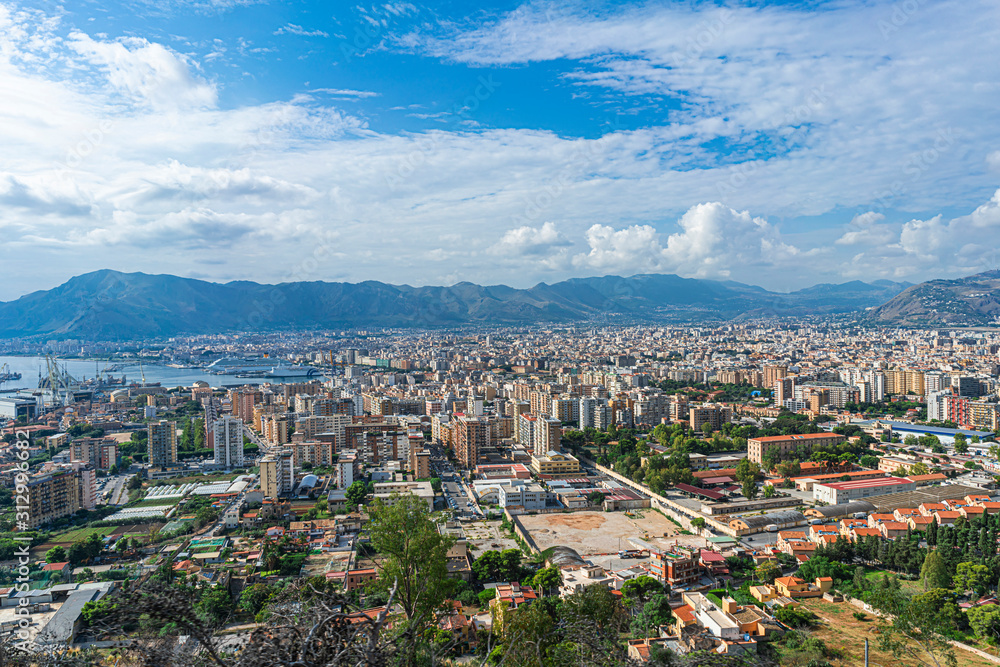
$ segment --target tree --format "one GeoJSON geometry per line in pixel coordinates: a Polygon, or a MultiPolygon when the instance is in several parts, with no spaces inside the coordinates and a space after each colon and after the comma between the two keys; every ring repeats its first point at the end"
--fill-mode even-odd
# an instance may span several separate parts
{"type": "Polygon", "coordinates": [[[762,458],[762,463],[767,470],[774,470],[781,461],[781,456],[777,448],[772,448],[765,452],[762,458]]]}
{"type": "MultiPolygon", "coordinates": [[[[798,476],[801,474],[801,463],[797,460],[790,461],[784,461],[776,464],[775,469],[777,471],[778,475],[784,478],[790,478],[798,476]]],[[[774,449],[769,451],[769,453],[773,451],[776,455],[778,450],[774,449]]]]}
{"type": "Polygon", "coordinates": [[[780,567],[775,561],[767,560],[758,565],[755,571],[756,578],[766,583],[772,583],[782,572],[780,567]]]}
{"type": "Polygon", "coordinates": [[[589,504],[594,505],[599,505],[603,503],[606,494],[596,490],[589,493],[586,497],[589,504]]]}
{"type": "Polygon", "coordinates": [[[953,586],[958,592],[973,591],[980,595],[986,592],[989,581],[991,577],[989,568],[985,565],[972,562],[962,562],[957,565],[955,574],[953,580],[953,586]]]}
{"type": "Polygon", "coordinates": [[[707,524],[706,520],[702,517],[696,517],[690,520],[692,527],[697,528],[704,528],[707,524]]]}
{"type": "Polygon", "coordinates": [[[508,582],[520,580],[522,571],[522,552],[517,548],[500,551],[493,550],[484,552],[472,565],[473,572],[480,582],[508,582]]]}
{"type": "Polygon", "coordinates": [[[962,433],[957,433],[954,437],[954,448],[957,453],[962,454],[967,453],[969,448],[966,436],[962,433]]]}
{"type": "Polygon", "coordinates": [[[46,552],[45,557],[47,563],[58,563],[67,561],[67,554],[65,549],[61,546],[57,545],[46,552]]]}
{"type": "Polygon", "coordinates": [[[195,608],[199,615],[209,624],[215,626],[221,625],[228,617],[232,609],[232,599],[227,587],[218,586],[204,589],[200,600],[196,603],[195,608]]]}
{"type": "Polygon", "coordinates": [[[627,615],[618,597],[607,586],[597,585],[583,587],[563,599],[560,608],[562,618],[565,623],[570,624],[575,622],[589,625],[596,628],[599,634],[609,630],[623,629],[627,619],[627,615]]]}
{"type": "Polygon", "coordinates": [[[757,497],[759,490],[756,483],[753,479],[748,479],[742,483],[742,493],[747,499],[752,500],[757,497]]]}
{"type": "Polygon", "coordinates": [[[773,484],[766,484],[764,487],[764,498],[772,498],[776,496],[778,492],[773,484]]]}
{"type": "Polygon", "coordinates": [[[867,602],[880,611],[877,644],[879,649],[890,653],[897,658],[907,657],[921,665],[939,667],[946,665],[953,667],[957,663],[946,633],[951,631],[947,620],[929,605],[921,602],[916,598],[909,598],[894,586],[882,586],[870,592],[867,602]]]}
{"type": "Polygon", "coordinates": [[[67,553],[67,559],[71,564],[76,565],[84,561],[97,557],[103,549],[103,540],[99,533],[90,533],[86,538],[75,543],[71,546],[67,553]]]}
{"type": "Polygon", "coordinates": [[[968,620],[970,626],[977,636],[991,643],[996,644],[1000,639],[1000,608],[996,605],[984,605],[971,608],[966,612],[968,620]]]}
{"type": "Polygon", "coordinates": [[[759,465],[744,457],[737,465],[735,476],[737,480],[744,484],[748,481],[756,481],[761,475],[761,469],[759,465]]]}
{"type": "Polygon", "coordinates": [[[930,474],[930,470],[926,463],[922,462],[916,462],[910,466],[908,474],[911,475],[923,475],[930,474]]]}
{"type": "Polygon", "coordinates": [[[776,619],[789,626],[795,628],[801,628],[810,626],[816,620],[816,615],[806,610],[801,610],[791,607],[780,607],[775,611],[774,615],[776,619]]]}
{"type": "Polygon", "coordinates": [[[922,566],[920,574],[921,580],[925,591],[934,588],[950,588],[951,579],[946,561],[937,550],[932,550],[927,553],[922,566]]]}
{"type": "Polygon", "coordinates": [[[638,608],[642,608],[654,595],[664,593],[664,586],[654,578],[647,575],[643,575],[626,581],[622,586],[621,590],[623,601],[625,604],[638,608]]]}
{"type": "Polygon", "coordinates": [[[878,457],[871,455],[865,455],[860,458],[859,462],[861,466],[865,468],[874,469],[878,467],[878,457]]]}
{"type": "Polygon", "coordinates": [[[822,577],[829,577],[841,581],[851,579],[853,575],[853,571],[848,564],[834,560],[822,555],[816,555],[801,565],[796,575],[807,581],[813,581],[817,578],[822,577]]]}
{"type": "Polygon", "coordinates": [[[553,566],[538,570],[532,580],[532,585],[536,590],[541,592],[543,596],[552,594],[553,591],[557,591],[562,584],[562,579],[561,570],[557,567],[553,566]]]}
{"type": "Polygon", "coordinates": [[[658,627],[674,623],[668,594],[659,593],[653,595],[642,607],[641,612],[633,617],[631,625],[631,632],[634,637],[646,637],[659,635],[658,627]]]}
{"type": "Polygon", "coordinates": [[[264,607],[274,593],[269,585],[262,583],[257,583],[244,589],[240,594],[239,603],[240,609],[247,612],[252,616],[256,617],[264,607]]]}
{"type": "Polygon", "coordinates": [[[352,483],[345,493],[345,498],[348,505],[356,509],[358,505],[364,504],[368,494],[367,484],[364,482],[359,480],[352,483]]]}
{"type": "Polygon", "coordinates": [[[439,533],[425,502],[412,494],[392,498],[393,503],[388,505],[378,498],[370,508],[369,536],[371,545],[376,553],[377,585],[384,591],[396,590],[395,596],[407,620],[414,624],[427,622],[432,613],[450,593],[453,584],[447,575],[447,554],[455,539],[439,533]]]}

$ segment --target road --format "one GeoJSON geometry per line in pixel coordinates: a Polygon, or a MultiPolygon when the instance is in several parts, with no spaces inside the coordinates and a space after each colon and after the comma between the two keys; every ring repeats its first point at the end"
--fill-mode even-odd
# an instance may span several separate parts
{"type": "Polygon", "coordinates": [[[115,475],[104,479],[104,485],[97,490],[99,495],[103,494],[105,491],[109,492],[109,499],[107,504],[112,505],[122,505],[128,502],[128,490],[125,484],[132,475],[115,475]]]}
{"type": "Polygon", "coordinates": [[[482,511],[479,507],[470,487],[465,483],[459,472],[447,458],[444,452],[438,446],[431,446],[431,458],[432,474],[442,479],[442,491],[447,509],[452,509],[458,518],[472,518],[476,515],[482,515],[482,511]]]}
{"type": "Polygon", "coordinates": [[[269,445],[265,439],[260,436],[248,426],[244,423],[244,434],[255,444],[259,447],[262,456],[263,455],[269,452],[269,445]]]}

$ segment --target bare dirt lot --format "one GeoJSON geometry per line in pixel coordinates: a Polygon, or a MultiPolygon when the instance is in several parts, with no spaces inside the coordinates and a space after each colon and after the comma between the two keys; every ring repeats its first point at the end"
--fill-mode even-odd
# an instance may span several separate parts
{"type": "Polygon", "coordinates": [[[504,534],[499,527],[500,521],[469,521],[462,524],[468,546],[474,558],[486,551],[493,550],[519,549],[517,542],[504,534]]]}
{"type": "Polygon", "coordinates": [[[657,512],[650,510],[641,510],[627,514],[623,512],[582,512],[530,515],[523,515],[519,518],[540,550],[555,546],[570,546],[582,555],[617,553],[621,549],[634,549],[628,538],[640,538],[656,547],[665,548],[676,540],[683,544],[703,545],[705,541],[701,538],[680,535],[679,528],[657,512]]]}

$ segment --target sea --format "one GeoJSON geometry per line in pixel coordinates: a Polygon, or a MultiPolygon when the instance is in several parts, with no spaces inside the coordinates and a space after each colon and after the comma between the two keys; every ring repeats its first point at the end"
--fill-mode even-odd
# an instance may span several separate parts
{"type": "MultiPolygon", "coordinates": [[[[258,384],[268,381],[260,378],[238,378],[233,375],[217,375],[205,372],[198,368],[175,368],[163,365],[142,363],[141,371],[138,362],[74,359],[57,359],[57,364],[77,380],[110,374],[104,369],[113,366],[119,369],[109,373],[117,379],[125,375],[128,382],[141,382],[144,373],[146,382],[159,383],[164,387],[171,388],[180,386],[189,388],[195,381],[203,381],[214,387],[229,385],[258,384]]],[[[23,356],[0,356],[0,366],[6,364],[10,372],[19,372],[23,377],[19,380],[9,380],[0,384],[0,389],[5,390],[37,387],[39,377],[48,377],[46,361],[44,357],[23,356]]]]}

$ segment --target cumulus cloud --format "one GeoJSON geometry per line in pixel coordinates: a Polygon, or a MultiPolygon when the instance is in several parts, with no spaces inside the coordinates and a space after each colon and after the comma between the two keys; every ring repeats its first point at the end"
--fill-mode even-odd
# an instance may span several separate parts
{"type": "Polygon", "coordinates": [[[734,273],[732,269],[773,265],[800,254],[799,249],[783,241],[778,231],[763,218],[751,216],[748,211],[736,211],[717,202],[694,205],[677,221],[681,231],[669,235],[664,246],[657,230],[649,225],[635,225],[618,230],[606,225],[593,225],[586,233],[586,240],[591,249],[588,253],[576,255],[573,260],[575,266],[600,271],[623,271],[633,273],[640,271],[668,271],[691,277],[728,278],[734,273]]]}
{"type": "Polygon", "coordinates": [[[100,67],[106,74],[109,82],[113,87],[135,100],[141,100],[158,109],[183,107],[206,108],[215,106],[217,99],[216,87],[191,73],[192,63],[184,56],[173,51],[162,45],[139,38],[129,38],[116,41],[96,40],[83,32],[75,31],[69,35],[68,45],[93,65],[100,67]]]}
{"type": "Polygon", "coordinates": [[[859,245],[876,245],[889,243],[893,238],[893,232],[888,226],[879,224],[885,219],[884,214],[870,211],[855,216],[848,225],[848,230],[834,242],[838,245],[850,246],[859,245]]]}
{"type": "Polygon", "coordinates": [[[507,255],[536,255],[550,253],[553,249],[571,245],[570,241],[560,233],[552,222],[546,222],[540,227],[523,226],[509,230],[504,234],[498,243],[491,248],[491,253],[507,255]]]}
{"type": "Polygon", "coordinates": [[[893,229],[886,224],[879,232],[879,239],[887,239],[881,244],[869,243],[865,250],[853,257],[846,274],[861,277],[916,277],[929,274],[933,276],[954,277],[982,271],[996,266],[998,257],[995,249],[1000,243],[1000,189],[989,200],[968,214],[947,220],[941,214],[925,219],[912,219],[893,229]]]}

